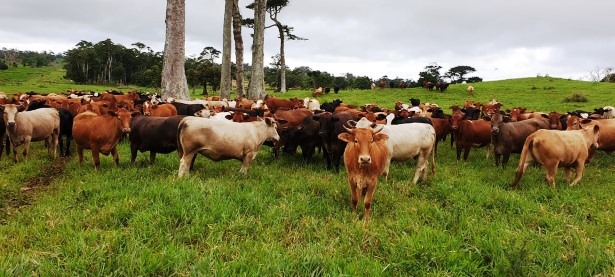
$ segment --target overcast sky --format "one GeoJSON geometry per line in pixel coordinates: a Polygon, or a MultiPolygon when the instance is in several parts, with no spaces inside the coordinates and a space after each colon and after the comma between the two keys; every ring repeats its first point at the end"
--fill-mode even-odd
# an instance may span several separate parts
{"type": "MultiPolygon", "coordinates": [[[[418,79],[418,73],[432,61],[443,67],[441,74],[458,65],[468,65],[478,69],[474,74],[486,80],[495,80],[543,75],[582,80],[591,69],[615,66],[615,35],[613,17],[615,0],[441,0],[423,1],[389,0],[291,0],[278,18],[285,24],[294,27],[295,34],[309,39],[305,41],[291,41],[286,44],[287,64],[290,68],[305,66],[340,76],[346,73],[377,79],[385,75],[391,78],[418,79]]],[[[156,51],[162,51],[164,46],[166,1],[156,0],[3,0],[0,10],[0,47],[26,50],[63,52],[73,48],[81,39],[95,43],[108,38],[129,48],[133,42],[142,42],[156,51]]],[[[186,56],[197,55],[206,45],[222,50],[223,0],[186,0],[186,56]]],[[[267,29],[265,44],[265,61],[267,65],[280,48],[276,30],[267,29]]],[[[251,63],[249,29],[244,29],[245,62],[251,63]]],[[[253,17],[253,11],[242,8],[242,17],[253,17]]],[[[238,0],[241,7],[248,5],[250,0],[238,0]]]]}

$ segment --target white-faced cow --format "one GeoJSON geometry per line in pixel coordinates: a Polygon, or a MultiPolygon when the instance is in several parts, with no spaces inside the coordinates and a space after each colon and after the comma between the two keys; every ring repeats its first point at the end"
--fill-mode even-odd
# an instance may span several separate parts
{"type": "Polygon", "coordinates": [[[178,174],[181,177],[189,174],[189,169],[192,164],[194,156],[199,153],[214,161],[233,159],[241,160],[242,164],[240,172],[246,174],[251,162],[257,155],[263,143],[267,140],[279,141],[279,136],[276,130],[276,124],[275,120],[268,118],[252,122],[238,123],[227,120],[213,120],[196,117],[186,117],[180,123],[178,129],[178,153],[180,157],[180,162],[178,174]]]}
{"type": "Polygon", "coordinates": [[[579,130],[563,131],[541,129],[530,135],[525,142],[520,158],[519,164],[516,170],[515,178],[511,186],[516,187],[527,168],[529,164],[533,161],[545,166],[547,173],[545,178],[547,182],[551,187],[555,188],[555,177],[558,167],[564,167],[566,178],[569,183],[572,175],[570,169],[575,168],[576,176],[569,186],[574,186],[582,177],[586,161],[589,159],[589,149],[598,146],[598,140],[600,132],[600,127],[596,125],[579,130]]]}
{"type": "Polygon", "coordinates": [[[58,138],[60,130],[60,121],[58,111],[53,108],[42,108],[31,111],[25,111],[25,107],[21,105],[10,104],[6,104],[0,106],[4,113],[3,117],[6,125],[6,131],[11,143],[13,147],[13,154],[14,162],[17,163],[17,147],[23,144],[23,157],[27,158],[30,142],[46,140],[49,154],[55,159],[57,155],[58,138]]]}

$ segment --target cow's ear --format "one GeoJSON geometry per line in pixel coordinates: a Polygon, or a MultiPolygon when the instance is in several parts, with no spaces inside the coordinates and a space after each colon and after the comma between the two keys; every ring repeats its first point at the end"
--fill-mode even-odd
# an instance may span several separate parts
{"type": "Polygon", "coordinates": [[[508,116],[504,116],[503,118],[503,122],[507,123],[510,122],[510,117],[508,116]]]}
{"type": "Polygon", "coordinates": [[[353,142],[354,140],[353,135],[349,133],[345,132],[344,133],[340,133],[337,138],[343,141],[348,143],[349,142],[353,142]]]}
{"type": "Polygon", "coordinates": [[[340,119],[336,117],[332,117],[331,120],[333,122],[339,122],[340,120],[340,119]]]}
{"type": "Polygon", "coordinates": [[[21,112],[26,110],[26,107],[22,105],[18,105],[17,108],[18,112],[21,112]]]}
{"type": "Polygon", "coordinates": [[[4,111],[5,105],[6,104],[1,104],[0,107],[0,111],[4,111]]]}
{"type": "Polygon", "coordinates": [[[385,114],[377,114],[379,115],[375,118],[378,120],[382,120],[386,119],[387,115],[385,114]]]}
{"type": "Polygon", "coordinates": [[[600,127],[598,125],[594,125],[593,130],[594,134],[595,133],[599,132],[600,127]]]}
{"type": "Polygon", "coordinates": [[[376,142],[385,140],[389,138],[390,137],[386,134],[378,133],[373,136],[373,140],[376,142]]]}
{"type": "Polygon", "coordinates": [[[117,116],[117,113],[115,111],[109,110],[108,109],[107,114],[113,116],[117,116]]]}
{"type": "MultiPolygon", "coordinates": [[[[231,114],[227,114],[225,117],[226,119],[231,120],[233,119],[233,115],[231,114]]],[[[267,121],[266,119],[266,123],[269,125],[270,125],[267,121]]]]}
{"type": "Polygon", "coordinates": [[[277,122],[280,124],[286,124],[289,122],[287,120],[281,119],[277,119],[277,122]]]}
{"type": "Polygon", "coordinates": [[[548,119],[549,117],[549,115],[545,114],[541,114],[540,113],[541,117],[546,118],[548,119]]]}
{"type": "Polygon", "coordinates": [[[587,124],[591,122],[593,120],[589,119],[583,119],[579,122],[582,124],[587,124]]]}
{"type": "Polygon", "coordinates": [[[131,111],[131,116],[134,117],[141,115],[142,114],[138,111],[133,111],[132,113],[131,111]]]}
{"type": "Polygon", "coordinates": [[[506,113],[510,113],[512,111],[510,109],[506,109],[505,111],[506,113]]]}

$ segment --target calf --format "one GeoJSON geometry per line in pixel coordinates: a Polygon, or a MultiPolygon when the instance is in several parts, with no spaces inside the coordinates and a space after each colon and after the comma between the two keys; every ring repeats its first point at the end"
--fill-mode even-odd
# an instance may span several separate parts
{"type": "Polygon", "coordinates": [[[73,137],[77,145],[77,149],[79,158],[79,163],[83,165],[83,150],[87,149],[91,150],[95,169],[99,169],[100,161],[99,154],[107,155],[112,154],[116,165],[119,165],[119,158],[117,150],[117,145],[122,135],[131,131],[130,126],[132,117],[140,114],[137,112],[130,112],[122,107],[117,112],[113,111],[109,111],[104,115],[100,115],[90,112],[85,112],[75,116],[73,126],[73,137]]]}
{"type": "Polygon", "coordinates": [[[412,181],[415,185],[419,180],[425,181],[427,177],[427,167],[430,153],[432,160],[432,173],[435,173],[435,157],[434,148],[436,137],[434,128],[428,124],[415,124],[385,125],[373,124],[363,117],[359,122],[349,121],[348,124],[357,128],[373,128],[382,129],[381,134],[386,134],[389,138],[386,143],[389,154],[383,173],[386,179],[389,172],[390,160],[403,162],[417,156],[417,167],[412,181]]]}
{"type": "Polygon", "coordinates": [[[575,168],[576,176],[569,186],[574,186],[582,177],[586,161],[589,159],[589,148],[599,146],[600,128],[597,124],[580,130],[575,130],[562,132],[557,130],[539,130],[529,136],[524,144],[519,163],[516,172],[515,178],[511,186],[516,188],[528,165],[534,161],[546,167],[546,181],[553,189],[555,186],[555,177],[558,167],[564,167],[567,182],[570,182],[571,176],[571,168],[575,168]]]}
{"type": "Polygon", "coordinates": [[[378,176],[384,172],[389,155],[386,143],[388,136],[385,134],[380,134],[378,130],[374,130],[366,128],[356,128],[355,130],[347,129],[348,133],[345,132],[338,135],[338,139],[347,143],[344,152],[344,161],[348,176],[348,180],[351,193],[352,208],[355,212],[358,202],[364,190],[367,190],[364,202],[364,220],[369,220],[372,200],[373,196],[378,180],[378,176]]]}
{"type": "Polygon", "coordinates": [[[0,105],[0,110],[3,110],[3,118],[6,125],[6,132],[13,147],[13,158],[15,163],[18,163],[17,154],[17,147],[23,144],[23,157],[27,158],[30,142],[33,142],[45,140],[47,144],[49,154],[52,154],[54,159],[57,157],[58,138],[60,130],[60,121],[58,111],[53,108],[42,108],[31,111],[26,111],[24,106],[12,104],[0,105]]]}
{"type": "Polygon", "coordinates": [[[186,117],[180,123],[178,129],[178,153],[180,157],[180,163],[178,172],[178,176],[185,176],[189,174],[189,170],[196,154],[199,153],[212,160],[217,161],[229,159],[235,159],[243,161],[240,172],[246,174],[252,160],[256,157],[263,143],[267,140],[279,141],[279,136],[276,130],[276,123],[272,118],[251,122],[243,123],[221,120],[212,120],[195,117],[186,117]]]}
{"type": "Polygon", "coordinates": [[[183,115],[175,115],[177,116],[165,117],[156,117],[138,116],[132,119],[130,130],[131,162],[134,163],[137,155],[137,151],[141,152],[150,151],[150,164],[154,164],[157,153],[167,154],[177,150],[177,132],[180,121],[187,116],[183,115]]]}
{"type": "Polygon", "coordinates": [[[482,147],[487,146],[486,151],[486,156],[488,159],[491,140],[491,125],[489,121],[481,120],[470,120],[460,112],[455,112],[451,118],[451,126],[457,150],[457,158],[459,161],[463,149],[464,151],[464,161],[467,161],[470,150],[473,146],[477,146],[482,147]]]}
{"type": "Polygon", "coordinates": [[[496,166],[499,166],[501,156],[502,158],[502,167],[506,168],[511,153],[521,153],[526,138],[532,133],[540,129],[548,129],[549,127],[548,122],[543,119],[530,119],[511,123],[510,118],[499,113],[495,113],[490,119],[491,125],[491,141],[494,153],[496,166]]]}
{"type": "Polygon", "coordinates": [[[319,136],[319,131],[320,127],[319,122],[315,120],[311,116],[304,118],[302,123],[298,126],[287,130],[288,134],[287,142],[284,145],[284,151],[287,153],[295,153],[298,146],[301,147],[302,156],[306,162],[314,155],[316,148],[322,149],[322,141],[319,136]]]}

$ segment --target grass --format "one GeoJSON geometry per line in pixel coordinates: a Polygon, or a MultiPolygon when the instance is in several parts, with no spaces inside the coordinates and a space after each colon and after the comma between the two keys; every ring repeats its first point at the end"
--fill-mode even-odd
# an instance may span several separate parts
{"type": "MultiPolygon", "coordinates": [[[[457,161],[447,141],[439,147],[436,172],[426,183],[411,185],[415,162],[393,163],[388,182],[380,182],[374,196],[372,219],[368,224],[361,220],[362,204],[358,214],[351,212],[345,172],[335,173],[324,169],[324,161],[320,155],[306,164],[299,155],[284,155],[275,160],[269,147],[263,147],[246,176],[238,174],[240,161],[214,162],[199,156],[190,178],[177,179],[178,158],[175,154],[159,155],[155,165],[147,166],[148,153],[140,153],[135,164],[129,164],[129,144],[120,144],[120,166],[116,168],[110,156],[101,157],[101,170],[94,171],[90,152],[86,150],[86,163],[79,166],[75,157],[52,161],[40,142],[33,143],[30,158],[17,164],[4,157],[0,161],[0,271],[5,275],[188,275],[196,274],[239,275],[546,275],[615,275],[615,193],[612,186],[615,158],[600,151],[589,165],[579,185],[571,188],[564,184],[563,171],[556,176],[557,187],[553,190],[544,182],[544,169],[531,167],[522,179],[519,190],[509,189],[519,155],[513,155],[507,169],[496,168],[492,159],[486,160],[482,149],[472,149],[468,162],[457,161]],[[37,177],[53,173],[47,180],[37,177]],[[21,187],[33,188],[22,192],[21,187]]],[[[508,107],[521,106],[543,111],[592,108],[612,104],[609,93],[615,89],[613,84],[598,84],[553,78],[529,78],[476,84],[473,99],[483,102],[495,97],[508,107]],[[562,99],[573,92],[582,92],[589,100],[583,103],[563,103],[562,99]]],[[[445,94],[421,89],[358,91],[344,91],[323,96],[321,102],[335,98],[357,104],[373,102],[389,107],[396,101],[413,97],[445,107],[463,102],[467,97],[464,85],[451,85],[445,94]]],[[[292,91],[280,97],[307,97],[310,91],[292,91]]]]}

